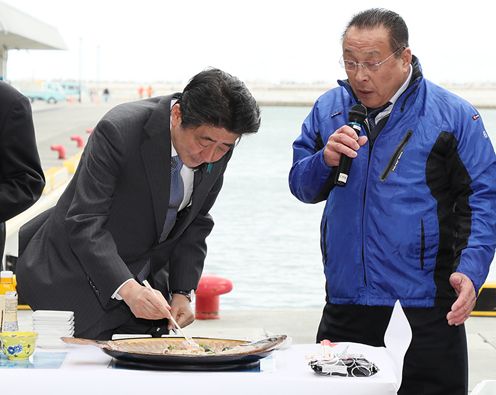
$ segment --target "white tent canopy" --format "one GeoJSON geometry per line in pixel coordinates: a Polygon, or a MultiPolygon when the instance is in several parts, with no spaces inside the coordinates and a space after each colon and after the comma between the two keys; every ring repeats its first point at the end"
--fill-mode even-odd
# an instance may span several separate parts
{"type": "Polygon", "coordinates": [[[6,71],[7,54],[9,49],[66,49],[65,44],[57,29],[0,1],[0,78],[5,77],[6,71]]]}

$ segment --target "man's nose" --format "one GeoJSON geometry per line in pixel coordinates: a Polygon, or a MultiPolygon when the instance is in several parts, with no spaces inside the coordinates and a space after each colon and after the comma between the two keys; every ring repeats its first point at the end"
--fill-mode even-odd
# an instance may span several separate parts
{"type": "Polygon", "coordinates": [[[355,78],[358,80],[367,80],[369,77],[369,71],[366,67],[362,65],[358,65],[355,74],[355,78]]]}
{"type": "Polygon", "coordinates": [[[202,160],[205,163],[211,163],[216,161],[216,148],[215,144],[210,145],[212,146],[207,147],[203,150],[201,154],[202,160]]]}

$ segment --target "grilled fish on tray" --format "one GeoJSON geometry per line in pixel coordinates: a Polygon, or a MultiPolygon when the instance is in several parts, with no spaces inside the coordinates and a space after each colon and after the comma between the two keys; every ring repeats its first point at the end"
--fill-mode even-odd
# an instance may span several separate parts
{"type": "Polygon", "coordinates": [[[83,345],[92,345],[100,348],[104,350],[133,354],[169,356],[180,356],[185,357],[190,356],[199,357],[248,355],[272,351],[276,348],[286,339],[286,335],[279,335],[252,342],[241,340],[206,338],[193,338],[201,346],[198,348],[191,347],[182,337],[146,338],[139,338],[112,340],[106,341],[66,337],[62,338],[65,343],[83,345]]]}

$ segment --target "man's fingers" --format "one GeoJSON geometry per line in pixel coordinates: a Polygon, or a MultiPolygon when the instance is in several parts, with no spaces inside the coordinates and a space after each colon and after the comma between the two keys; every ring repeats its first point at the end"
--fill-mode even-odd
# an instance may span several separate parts
{"type": "Polygon", "coordinates": [[[170,307],[169,305],[163,296],[159,291],[147,288],[135,282],[136,283],[129,282],[130,285],[125,289],[121,295],[126,303],[129,307],[134,315],[139,318],[154,320],[166,318],[170,318],[170,307]]]}
{"type": "Polygon", "coordinates": [[[176,318],[176,320],[181,327],[184,327],[190,324],[194,321],[194,316],[190,313],[192,312],[182,312],[181,314],[180,312],[176,318]]]}
{"type": "MultiPolygon", "coordinates": [[[[183,315],[178,309],[173,307],[171,310],[171,315],[177,323],[181,328],[184,326],[185,326],[183,320],[183,315]]],[[[175,326],[172,321],[173,320],[169,320],[168,329],[171,330],[175,328],[175,326]]]]}
{"type": "Polygon", "coordinates": [[[456,300],[451,307],[451,311],[456,311],[463,310],[466,305],[468,301],[468,299],[465,295],[461,294],[457,297],[457,299],[456,300]]]}
{"type": "Polygon", "coordinates": [[[347,136],[356,141],[357,139],[358,141],[358,135],[356,131],[354,129],[347,125],[343,125],[343,126],[337,129],[333,134],[335,136],[343,136],[343,135],[347,136]]]}
{"type": "Polygon", "coordinates": [[[456,300],[451,307],[451,311],[446,316],[449,325],[460,325],[468,319],[476,303],[476,295],[474,286],[469,277],[464,274],[459,272],[455,272],[450,277],[449,281],[458,296],[456,300]]]}
{"type": "Polygon", "coordinates": [[[160,292],[156,290],[150,291],[150,296],[148,300],[150,301],[153,307],[153,313],[159,315],[158,319],[165,318],[170,318],[171,314],[170,313],[170,307],[166,300],[160,292]]]}
{"type": "Polygon", "coordinates": [[[342,134],[337,134],[334,138],[330,138],[327,144],[326,148],[331,152],[332,152],[348,156],[348,157],[355,158],[357,155],[356,151],[361,147],[357,141],[346,135],[341,133],[342,134]]]}
{"type": "Polygon", "coordinates": [[[452,304],[451,310],[447,315],[448,325],[459,325],[466,321],[469,317],[475,305],[475,297],[471,296],[469,291],[466,290],[461,292],[459,296],[453,305],[452,304]]]}
{"type": "Polygon", "coordinates": [[[456,302],[452,307],[451,310],[448,314],[448,316],[452,317],[456,317],[465,316],[470,313],[470,310],[469,303],[465,302],[466,303],[460,303],[455,306],[456,302]]]}
{"type": "MultiPolygon", "coordinates": [[[[171,303],[171,314],[175,319],[179,326],[184,327],[188,325],[194,321],[194,314],[190,304],[189,300],[182,295],[174,294],[171,303]]],[[[172,328],[172,323],[170,321],[169,328],[172,328]]]]}
{"type": "Polygon", "coordinates": [[[138,298],[135,309],[133,311],[136,317],[140,318],[157,320],[156,319],[170,318],[170,307],[167,302],[163,296],[159,291],[144,288],[141,294],[138,298]]]}
{"type": "Polygon", "coordinates": [[[353,131],[349,133],[342,131],[338,131],[329,137],[329,142],[344,145],[354,150],[358,150],[360,147],[358,140],[359,139],[355,132],[353,131]]]}
{"type": "Polygon", "coordinates": [[[354,150],[342,144],[336,143],[331,147],[330,145],[329,147],[332,152],[352,158],[354,158],[357,156],[357,152],[354,150]]]}
{"type": "Polygon", "coordinates": [[[357,141],[360,146],[360,147],[366,144],[368,140],[367,136],[360,136],[357,141]]]}
{"type": "Polygon", "coordinates": [[[454,326],[462,325],[470,316],[470,314],[466,315],[459,315],[452,318],[448,320],[448,324],[451,325],[456,325],[454,326]]]}
{"type": "Polygon", "coordinates": [[[460,325],[464,323],[470,316],[471,309],[467,310],[460,310],[455,312],[451,312],[447,314],[448,324],[451,325],[460,325]]]}
{"type": "Polygon", "coordinates": [[[324,159],[327,165],[333,167],[338,166],[341,156],[344,155],[354,159],[357,155],[357,150],[367,142],[367,136],[358,136],[355,131],[351,127],[344,125],[338,129],[329,137],[324,150],[324,159]]]}
{"type": "Polygon", "coordinates": [[[367,142],[367,136],[362,136],[358,137],[355,131],[348,126],[343,126],[335,131],[328,139],[324,152],[324,159],[329,166],[336,166],[339,162],[341,155],[344,155],[354,159],[357,155],[357,150],[367,142]]]}

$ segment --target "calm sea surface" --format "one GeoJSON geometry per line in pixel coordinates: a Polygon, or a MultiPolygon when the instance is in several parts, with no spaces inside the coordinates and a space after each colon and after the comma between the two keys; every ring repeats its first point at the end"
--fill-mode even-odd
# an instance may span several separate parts
{"type": "MultiPolygon", "coordinates": [[[[217,275],[230,279],[234,286],[233,291],[221,297],[221,309],[250,308],[254,309],[277,308],[321,308],[325,301],[324,281],[319,242],[319,225],[324,203],[312,205],[302,203],[290,194],[287,179],[292,160],[292,143],[299,134],[302,121],[310,111],[310,107],[263,107],[262,112],[262,127],[257,135],[244,137],[235,152],[226,172],[224,186],[212,211],[216,225],[208,240],[208,253],[204,273],[217,275]]],[[[486,127],[494,145],[496,142],[496,110],[480,110],[486,127]]],[[[489,279],[496,282],[496,263],[491,269],[489,279]]]]}

